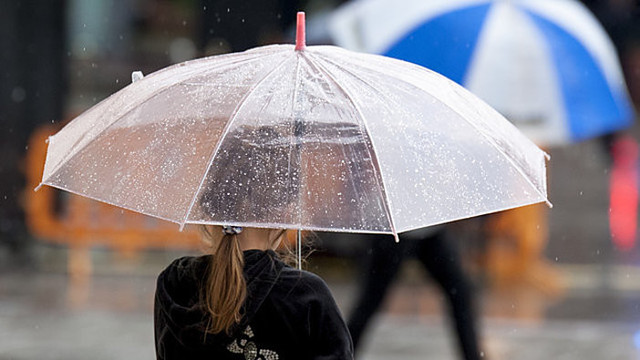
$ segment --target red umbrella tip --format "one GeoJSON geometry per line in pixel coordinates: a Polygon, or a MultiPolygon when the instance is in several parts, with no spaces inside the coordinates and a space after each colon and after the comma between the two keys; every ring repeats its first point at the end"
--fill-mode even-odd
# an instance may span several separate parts
{"type": "Polygon", "coordinates": [[[301,12],[303,11],[297,13],[297,18],[296,39],[296,43],[295,50],[299,51],[304,49],[306,46],[305,23],[305,12],[301,12]]]}

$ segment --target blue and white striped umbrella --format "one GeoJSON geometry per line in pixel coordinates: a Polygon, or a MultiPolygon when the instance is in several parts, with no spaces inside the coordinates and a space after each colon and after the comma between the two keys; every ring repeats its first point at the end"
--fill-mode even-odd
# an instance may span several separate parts
{"type": "Polygon", "coordinates": [[[623,129],[632,124],[634,114],[614,47],[602,28],[586,7],[577,1],[566,0],[360,0],[346,5],[335,12],[330,25],[336,44],[350,49],[381,54],[416,63],[440,73],[463,85],[501,112],[538,145],[549,146],[575,142],[623,129]]]}

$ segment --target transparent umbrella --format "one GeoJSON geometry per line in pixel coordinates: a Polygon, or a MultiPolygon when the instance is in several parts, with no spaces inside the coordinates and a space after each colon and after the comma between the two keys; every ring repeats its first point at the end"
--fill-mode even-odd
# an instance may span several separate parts
{"type": "Polygon", "coordinates": [[[303,31],[299,31],[297,45],[269,45],[243,52],[194,60],[174,65],[137,80],[77,117],[50,139],[42,183],[54,187],[180,224],[213,224],[347,232],[397,234],[404,231],[548,200],[546,199],[545,154],[498,113],[459,85],[425,68],[391,58],[352,52],[333,46],[304,46],[303,31]]]}

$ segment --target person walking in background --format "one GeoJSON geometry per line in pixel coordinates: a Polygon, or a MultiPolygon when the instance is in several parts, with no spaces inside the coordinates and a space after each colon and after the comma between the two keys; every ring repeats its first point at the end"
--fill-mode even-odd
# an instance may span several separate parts
{"type": "Polygon", "coordinates": [[[366,261],[363,272],[364,278],[361,282],[358,296],[348,321],[348,325],[357,355],[361,339],[372,317],[379,308],[403,261],[410,256],[416,256],[420,262],[442,290],[448,302],[451,319],[453,320],[460,350],[463,358],[467,360],[482,358],[478,343],[472,285],[461,265],[458,255],[442,227],[416,230],[401,235],[399,244],[386,237],[371,238],[371,252],[366,261]]]}

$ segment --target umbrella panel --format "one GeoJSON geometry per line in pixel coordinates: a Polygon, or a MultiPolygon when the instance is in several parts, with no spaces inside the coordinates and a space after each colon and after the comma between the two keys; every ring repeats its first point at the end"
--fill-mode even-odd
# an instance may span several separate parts
{"type": "Polygon", "coordinates": [[[43,183],[92,198],[146,214],[182,223],[208,167],[208,161],[226,125],[243,97],[252,90],[254,84],[273,70],[273,63],[282,63],[282,56],[258,55],[249,52],[240,57],[236,54],[194,61],[188,66],[178,65],[155,73],[123,89],[81,115],[50,139],[50,150],[43,176],[43,183]]]}
{"type": "Polygon", "coordinates": [[[391,232],[390,220],[385,210],[381,183],[370,154],[370,144],[358,117],[354,116],[354,109],[340,93],[336,86],[318,75],[318,71],[304,61],[300,67],[295,62],[282,66],[284,70],[265,79],[245,101],[230,123],[220,148],[214,157],[210,170],[187,222],[257,224],[265,226],[328,230],[391,232]]]}

